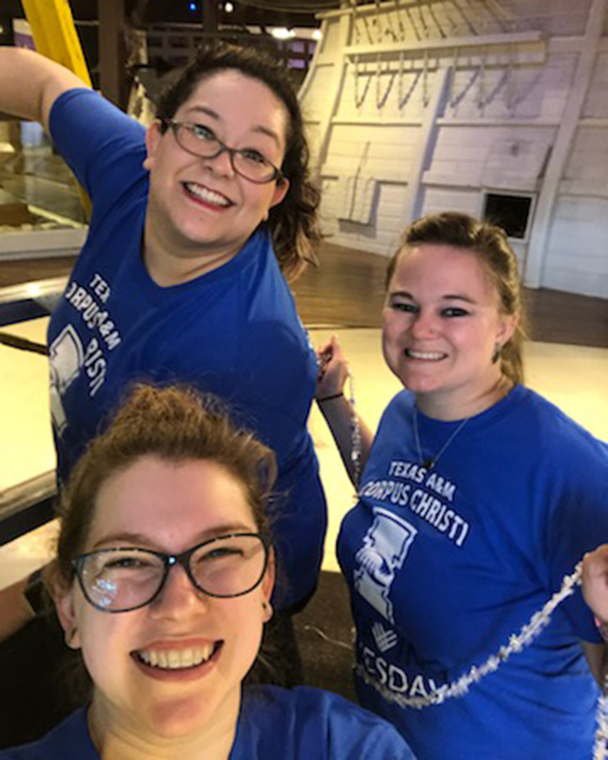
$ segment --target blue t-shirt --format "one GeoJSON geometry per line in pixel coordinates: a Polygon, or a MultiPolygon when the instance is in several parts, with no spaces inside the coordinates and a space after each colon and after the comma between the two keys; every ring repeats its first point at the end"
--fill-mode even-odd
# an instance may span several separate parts
{"type": "MultiPolygon", "coordinates": [[[[520,385],[499,403],[467,421],[429,472],[420,464],[412,428],[414,398],[404,390],[393,399],[383,416],[363,477],[357,506],[345,516],[338,540],[338,558],[350,588],[357,633],[357,687],[361,703],[394,723],[420,758],[467,760],[590,760],[598,691],[586,663],[579,640],[601,641],[579,591],[555,610],[551,623],[528,649],[514,655],[496,671],[471,686],[468,694],[420,710],[404,706],[403,697],[423,697],[488,659],[544,605],[587,551],[608,540],[608,449],[546,400],[520,385]]],[[[419,413],[419,433],[423,461],[439,452],[461,423],[436,421],[419,413]]]]}
{"type": "MultiPolygon", "coordinates": [[[[304,687],[287,690],[277,687],[265,686],[249,688],[245,694],[229,760],[415,760],[404,740],[394,728],[377,717],[334,694],[304,687]]],[[[81,708],[38,742],[0,752],[0,760],[99,760],[99,755],[91,740],[86,719],[86,708],[81,708]]]]}
{"type": "Polygon", "coordinates": [[[230,405],[237,422],[251,429],[276,452],[279,464],[277,515],[273,522],[279,558],[286,581],[283,596],[273,601],[281,607],[290,607],[313,590],[320,567],[326,523],[326,508],[315,455],[306,424],[315,389],[317,370],[316,357],[298,317],[291,292],[279,268],[268,233],[262,226],[230,262],[196,279],[173,287],[160,287],[150,278],[142,259],[142,243],[149,188],[148,173],[142,166],[146,153],[144,128],[91,90],[73,89],[57,98],[50,116],[51,133],[60,151],[92,199],[93,209],[89,233],[65,292],[53,314],[48,334],[51,368],[51,406],[60,477],[65,480],[88,442],[96,435],[130,383],[140,381],[191,383],[222,398],[230,405]]]}

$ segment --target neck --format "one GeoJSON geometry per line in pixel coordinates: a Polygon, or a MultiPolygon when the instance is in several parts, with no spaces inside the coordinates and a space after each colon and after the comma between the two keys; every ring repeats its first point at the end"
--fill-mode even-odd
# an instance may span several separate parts
{"type": "Polygon", "coordinates": [[[468,418],[482,413],[502,400],[513,388],[513,382],[501,374],[484,387],[465,394],[461,392],[431,393],[426,394],[422,393],[416,394],[416,403],[419,410],[428,417],[443,421],[451,421],[468,418]]]}
{"type": "Polygon", "coordinates": [[[102,760],[173,760],[178,757],[182,760],[228,760],[234,741],[240,706],[240,692],[235,700],[231,699],[231,704],[222,703],[221,707],[212,718],[201,720],[196,726],[196,731],[183,735],[174,735],[172,731],[165,734],[157,733],[155,729],[145,725],[135,715],[126,715],[115,709],[96,695],[88,714],[89,731],[93,742],[102,760]]]}
{"type": "Polygon", "coordinates": [[[150,213],[146,217],[144,233],[143,254],[144,263],[149,274],[156,284],[162,287],[168,287],[188,282],[214,270],[228,262],[238,253],[240,249],[233,249],[206,251],[203,246],[189,245],[184,245],[170,239],[154,226],[150,213]]]}

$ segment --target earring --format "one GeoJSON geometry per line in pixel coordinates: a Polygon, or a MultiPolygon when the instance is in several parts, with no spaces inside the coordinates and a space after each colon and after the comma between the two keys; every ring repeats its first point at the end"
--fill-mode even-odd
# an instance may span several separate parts
{"type": "Polygon", "coordinates": [[[273,614],[273,609],[270,603],[266,601],[265,601],[263,602],[262,603],[262,608],[264,612],[264,622],[267,622],[272,618],[273,614]]]}
{"type": "Polygon", "coordinates": [[[501,355],[503,346],[501,344],[497,343],[495,345],[494,352],[492,356],[491,360],[493,364],[497,363],[501,355]]]}

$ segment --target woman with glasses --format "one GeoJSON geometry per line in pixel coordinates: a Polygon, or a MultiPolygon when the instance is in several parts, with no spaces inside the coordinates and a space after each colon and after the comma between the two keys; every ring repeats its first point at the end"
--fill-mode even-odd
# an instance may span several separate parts
{"type": "Polygon", "coordinates": [[[70,485],[63,496],[57,554],[47,576],[69,647],[80,650],[93,687],[89,706],[80,709],[37,743],[0,753],[4,759],[123,760],[166,758],[185,760],[352,759],[408,760],[414,756],[391,726],[338,696],[304,687],[287,690],[271,686],[242,686],[260,650],[264,625],[273,614],[270,599],[276,571],[266,512],[276,468],[273,453],[249,433],[235,429],[214,402],[183,388],[138,386],[103,435],[95,439],[72,473],[70,485]]]}
{"type": "Polygon", "coordinates": [[[48,336],[51,367],[51,404],[60,480],[66,481],[74,465],[127,384],[134,379],[164,382],[185,381],[220,395],[278,456],[278,490],[285,498],[277,507],[276,526],[278,560],[287,579],[277,604],[284,611],[302,606],[316,586],[326,526],[326,507],[316,459],[306,425],[316,381],[316,358],[299,320],[286,278],[295,278],[316,255],[318,194],[308,177],[308,150],[296,95],[281,66],[251,52],[227,46],[204,51],[168,84],[157,105],[157,119],[147,131],[62,67],[29,51],[5,48],[0,51],[0,111],[41,121],[93,201],[89,233],[64,294],[52,316],[48,336]]]}

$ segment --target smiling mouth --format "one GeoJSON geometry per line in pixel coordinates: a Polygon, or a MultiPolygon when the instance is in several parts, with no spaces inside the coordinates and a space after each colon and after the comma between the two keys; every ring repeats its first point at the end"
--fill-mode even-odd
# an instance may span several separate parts
{"type": "Polygon", "coordinates": [[[429,361],[439,361],[446,358],[447,354],[439,352],[429,352],[417,351],[410,349],[405,349],[405,355],[409,358],[418,360],[429,361]]]}
{"type": "Polygon", "coordinates": [[[136,650],[130,654],[142,664],[157,670],[172,671],[190,670],[201,666],[213,658],[224,644],[221,640],[205,646],[188,647],[180,649],[146,650],[136,650]]]}
{"type": "Polygon", "coordinates": [[[189,196],[196,200],[215,207],[224,208],[234,205],[232,201],[226,197],[201,185],[191,182],[184,182],[183,185],[189,196]]]}

